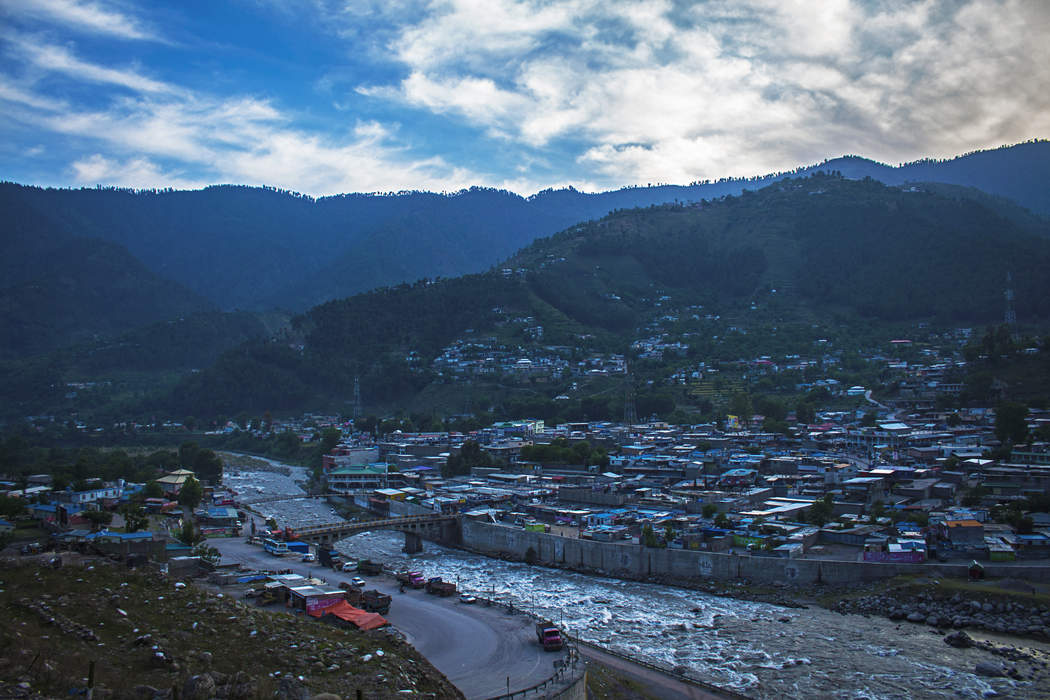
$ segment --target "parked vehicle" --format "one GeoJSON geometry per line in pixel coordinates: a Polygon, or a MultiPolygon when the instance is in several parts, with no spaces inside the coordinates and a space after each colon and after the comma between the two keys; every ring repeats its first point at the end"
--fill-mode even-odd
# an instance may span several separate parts
{"type": "Polygon", "coordinates": [[[339,569],[344,572],[352,572],[357,571],[358,561],[349,561],[342,564],[339,569]]]}
{"type": "Polygon", "coordinates": [[[318,551],[319,562],[321,565],[335,569],[339,569],[342,564],[341,554],[337,550],[331,549],[322,549],[318,551]]]}
{"type": "Polygon", "coordinates": [[[271,538],[265,538],[263,545],[265,550],[274,556],[284,556],[288,550],[288,546],[286,542],[281,541],[271,538]]]}
{"type": "Polygon", "coordinates": [[[396,576],[396,578],[401,585],[409,586],[416,589],[422,588],[426,585],[426,581],[421,572],[415,571],[408,571],[404,572],[399,572],[396,576]]]}
{"type": "Polygon", "coordinates": [[[542,646],[545,651],[556,651],[561,650],[563,646],[563,642],[560,631],[554,624],[549,621],[544,620],[537,623],[535,627],[538,641],[542,646]]]}
{"type": "Polygon", "coordinates": [[[382,564],[365,559],[358,562],[357,570],[360,574],[368,576],[373,576],[382,574],[382,564]]]}
{"type": "Polygon", "coordinates": [[[354,577],[350,580],[352,585],[358,587],[362,587],[366,585],[365,580],[359,577],[354,577]]]}
{"type": "Polygon", "coordinates": [[[376,590],[370,590],[362,592],[361,601],[361,607],[367,611],[382,614],[388,613],[391,605],[391,597],[376,590]]]}
{"type": "Polygon", "coordinates": [[[477,602],[477,598],[473,595],[464,593],[459,596],[459,602],[466,604],[474,604],[477,602]]]}
{"type": "Polygon", "coordinates": [[[316,555],[310,552],[306,552],[308,553],[303,554],[302,559],[303,562],[316,562],[317,560],[316,555]]]}
{"type": "Polygon", "coordinates": [[[443,581],[441,577],[435,577],[428,580],[426,584],[426,592],[432,594],[436,594],[443,597],[447,597],[455,594],[457,589],[456,584],[443,581]]]}

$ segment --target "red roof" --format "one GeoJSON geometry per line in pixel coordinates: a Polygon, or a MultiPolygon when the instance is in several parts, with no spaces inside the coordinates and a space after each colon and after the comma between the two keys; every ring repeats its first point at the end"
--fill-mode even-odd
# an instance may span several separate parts
{"type": "Polygon", "coordinates": [[[334,615],[340,619],[350,622],[362,630],[369,630],[381,627],[389,623],[381,615],[356,608],[343,600],[333,605],[317,610],[308,613],[313,616],[319,618],[328,614],[334,615]]]}

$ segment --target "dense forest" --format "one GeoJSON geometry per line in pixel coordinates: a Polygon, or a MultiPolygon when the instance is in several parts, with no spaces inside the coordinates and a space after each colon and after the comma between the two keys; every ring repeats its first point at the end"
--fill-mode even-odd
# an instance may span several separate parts
{"type": "MultiPolygon", "coordinates": [[[[444,347],[467,332],[472,337],[504,337],[507,318],[526,316],[545,330],[541,345],[583,347],[623,353],[654,319],[664,313],[661,298],[673,301],[675,311],[711,308],[738,315],[760,306],[780,319],[782,337],[795,324],[835,314],[878,326],[924,319],[951,324],[987,324],[1002,316],[1005,275],[1012,272],[1019,314],[1027,318],[1050,318],[1050,281],[1043,273],[1050,261],[1050,239],[1028,233],[994,211],[972,201],[829,175],[783,181],[759,191],[690,206],[676,205],[621,211],[534,243],[496,269],[483,274],[390,287],[322,305],[292,320],[292,333],[282,339],[250,342],[222,356],[216,365],[185,380],[165,401],[176,414],[211,414],[346,405],[356,376],[376,403],[407,401],[436,380],[430,363],[444,347]]],[[[712,347],[702,333],[694,333],[697,351],[712,347]]]]}

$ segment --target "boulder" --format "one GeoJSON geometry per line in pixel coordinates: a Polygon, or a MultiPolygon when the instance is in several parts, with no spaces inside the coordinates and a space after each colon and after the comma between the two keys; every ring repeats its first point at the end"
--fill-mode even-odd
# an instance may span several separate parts
{"type": "Polygon", "coordinates": [[[985,661],[976,663],[974,673],[977,675],[989,677],[1001,677],[1005,675],[1004,671],[1001,665],[995,662],[985,661]]]}
{"type": "Polygon", "coordinates": [[[957,648],[968,648],[973,646],[973,639],[961,630],[947,634],[944,638],[945,643],[957,648]]]}
{"type": "Polygon", "coordinates": [[[920,623],[924,621],[925,617],[921,612],[915,611],[908,614],[906,618],[909,622],[920,623]]]}
{"type": "Polygon", "coordinates": [[[215,696],[217,688],[214,680],[210,674],[201,674],[192,676],[184,684],[182,696],[183,700],[209,700],[215,696]]]}

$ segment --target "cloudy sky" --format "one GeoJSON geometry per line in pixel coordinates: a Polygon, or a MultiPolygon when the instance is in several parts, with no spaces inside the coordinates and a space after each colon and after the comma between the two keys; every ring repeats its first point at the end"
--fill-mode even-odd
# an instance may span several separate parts
{"type": "Polygon", "coordinates": [[[311,194],[412,189],[455,190],[472,185],[499,186],[525,194],[567,184],[586,190],[764,174],[852,152],[893,164],[1050,136],[1050,3],[1039,0],[937,0],[906,2],[846,0],[713,0],[709,2],[586,0],[203,0],[0,0],[0,180],[68,186],[196,187],[214,183],[266,184],[311,194]]]}

